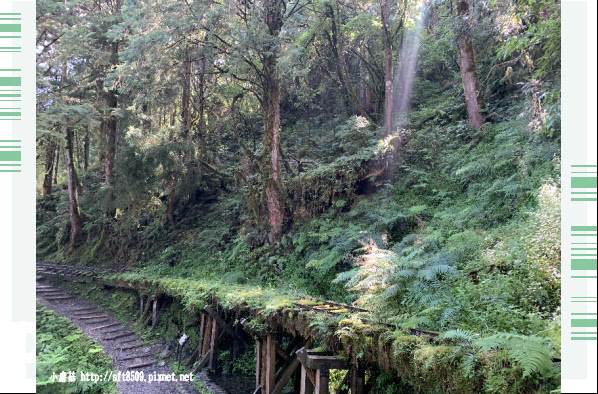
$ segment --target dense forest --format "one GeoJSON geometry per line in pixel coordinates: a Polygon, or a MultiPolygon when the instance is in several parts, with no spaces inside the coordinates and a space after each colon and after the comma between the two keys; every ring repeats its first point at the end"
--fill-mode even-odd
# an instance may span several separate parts
{"type": "MultiPolygon", "coordinates": [[[[212,283],[221,292],[258,288],[317,297],[370,309],[378,321],[404,328],[414,327],[446,333],[444,339],[455,345],[476,343],[479,349],[503,348],[509,361],[525,367],[519,376],[539,383],[547,392],[558,387],[558,373],[549,362],[560,350],[560,4],[558,0],[77,0],[37,0],[37,260],[114,268],[147,278],[186,279],[212,283]]],[[[484,386],[487,392],[513,392],[515,381],[496,377],[484,386]]],[[[465,361],[456,367],[466,376],[472,364],[465,361]]],[[[380,388],[399,384],[380,380],[380,388]]]]}

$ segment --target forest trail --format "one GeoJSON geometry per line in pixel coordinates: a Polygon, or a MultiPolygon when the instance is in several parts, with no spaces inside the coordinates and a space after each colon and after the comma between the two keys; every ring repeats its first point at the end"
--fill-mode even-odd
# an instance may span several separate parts
{"type": "MultiPolygon", "coordinates": [[[[59,286],[37,281],[36,286],[36,298],[39,303],[68,319],[87,335],[95,340],[103,347],[104,351],[114,362],[114,373],[122,372],[123,374],[130,372],[134,375],[143,371],[144,381],[119,381],[117,384],[119,392],[125,394],[156,394],[160,393],[175,394],[194,394],[199,393],[191,382],[149,382],[150,376],[167,375],[172,375],[172,371],[161,358],[166,357],[170,352],[168,346],[163,344],[149,345],[138,337],[136,332],[129,330],[126,325],[91,303],[82,299],[59,286]],[[141,367],[132,367],[137,365],[141,367]]],[[[211,392],[219,394],[227,393],[210,382],[204,382],[211,392]]],[[[103,378],[105,373],[111,371],[85,371],[98,374],[103,378]]]]}

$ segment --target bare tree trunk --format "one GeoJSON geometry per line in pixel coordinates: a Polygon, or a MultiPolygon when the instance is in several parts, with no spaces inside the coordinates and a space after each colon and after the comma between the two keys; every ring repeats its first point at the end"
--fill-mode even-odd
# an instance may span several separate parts
{"type": "MultiPolygon", "coordinates": [[[[477,129],[481,129],[484,121],[480,112],[484,105],[483,101],[479,95],[479,83],[477,75],[473,46],[470,38],[463,32],[459,42],[459,49],[458,54],[462,80],[464,89],[467,111],[470,123],[477,129]]],[[[459,14],[466,21],[469,16],[469,6],[467,1],[462,0],[458,5],[459,14]]]]}
{"type": "Polygon", "coordinates": [[[392,119],[393,97],[393,86],[392,41],[392,31],[390,25],[390,9],[388,0],[380,0],[381,13],[382,23],[383,25],[385,69],[385,124],[387,135],[390,135],[392,131],[392,119]]]}
{"type": "MultiPolygon", "coordinates": [[[[82,231],[82,223],[78,201],[78,192],[77,194],[78,185],[76,172],[74,164],[73,153],[73,132],[67,125],[68,120],[63,118],[63,132],[66,138],[65,145],[65,162],[67,177],[67,182],[69,209],[69,218],[71,227],[70,232],[70,239],[69,246],[73,248],[82,231]]],[[[68,70],[67,63],[65,62],[62,69],[61,88],[62,90],[66,85],[68,70]]]]}
{"type": "Polygon", "coordinates": [[[277,241],[282,234],[283,208],[281,202],[281,197],[283,185],[281,176],[279,143],[280,109],[280,80],[277,66],[278,44],[272,42],[278,38],[283,24],[282,16],[283,12],[281,0],[262,0],[266,13],[266,24],[271,41],[265,47],[263,62],[262,86],[263,90],[262,105],[264,121],[264,131],[263,144],[266,150],[263,157],[262,163],[263,177],[265,181],[265,190],[272,240],[277,241]]]}
{"type": "Polygon", "coordinates": [[[43,196],[52,194],[52,181],[56,151],[57,144],[53,141],[52,142],[48,142],[48,146],[46,148],[46,156],[45,171],[42,192],[43,196]]]}

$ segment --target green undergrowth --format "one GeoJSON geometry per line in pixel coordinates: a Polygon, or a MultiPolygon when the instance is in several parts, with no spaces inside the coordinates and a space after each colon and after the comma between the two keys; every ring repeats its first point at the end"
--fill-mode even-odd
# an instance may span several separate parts
{"type": "Polygon", "coordinates": [[[81,380],[81,374],[93,373],[101,375],[114,368],[112,360],[103,352],[103,348],[94,340],[85,335],[73,323],[41,305],[37,303],[36,310],[36,389],[38,393],[117,393],[116,383],[111,381],[87,382],[81,380]],[[65,380],[60,381],[62,373],[65,380]]]}

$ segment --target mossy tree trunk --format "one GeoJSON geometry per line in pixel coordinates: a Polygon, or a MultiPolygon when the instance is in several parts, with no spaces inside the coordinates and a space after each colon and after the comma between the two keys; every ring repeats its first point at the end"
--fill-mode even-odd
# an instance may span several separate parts
{"type": "Polygon", "coordinates": [[[262,105],[264,124],[263,144],[265,151],[262,160],[262,168],[265,185],[266,202],[268,210],[268,215],[272,240],[276,241],[281,237],[283,217],[282,194],[283,186],[281,174],[279,145],[280,109],[280,78],[277,65],[278,47],[277,41],[283,24],[283,2],[279,0],[263,0],[263,5],[265,12],[265,22],[268,32],[264,50],[262,74],[262,105]]]}
{"type": "Polygon", "coordinates": [[[74,246],[82,231],[82,221],[78,202],[77,181],[77,177],[74,163],[73,146],[73,133],[72,129],[64,125],[66,138],[65,151],[65,157],[67,176],[68,200],[69,202],[69,218],[71,227],[70,232],[70,240],[69,244],[72,248],[74,246]]]}
{"type": "Polygon", "coordinates": [[[380,0],[381,14],[383,29],[384,56],[385,62],[385,109],[384,107],[386,133],[390,136],[392,129],[392,119],[393,97],[393,80],[392,47],[392,33],[390,25],[390,9],[388,0],[380,0]]]}
{"type": "MultiPolygon", "coordinates": [[[[479,83],[476,68],[473,45],[470,37],[463,31],[459,41],[458,55],[461,74],[465,97],[466,105],[469,121],[476,128],[481,130],[484,120],[480,111],[485,106],[479,94],[479,83]]],[[[458,10],[459,14],[466,22],[469,17],[469,5],[467,1],[461,0],[458,6],[458,10]]]]}

